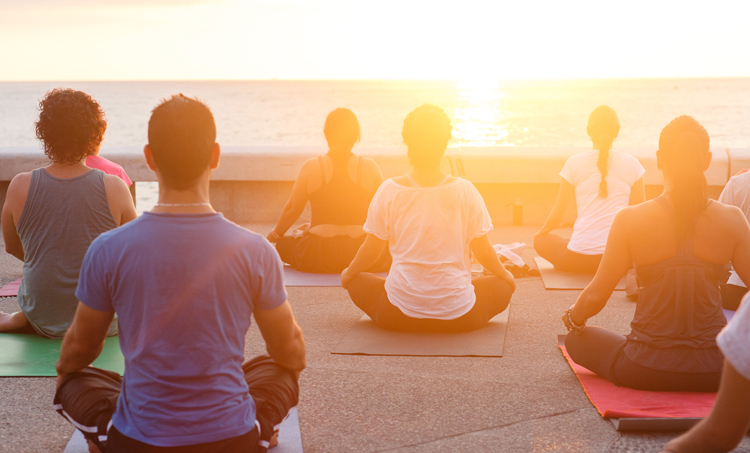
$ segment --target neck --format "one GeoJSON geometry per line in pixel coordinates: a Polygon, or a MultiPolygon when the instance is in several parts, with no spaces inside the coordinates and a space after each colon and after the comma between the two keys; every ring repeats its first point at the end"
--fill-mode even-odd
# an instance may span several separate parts
{"type": "Polygon", "coordinates": [[[328,154],[336,156],[342,156],[352,154],[353,146],[347,146],[337,145],[329,143],[329,149],[328,154]]]}
{"type": "Polygon", "coordinates": [[[181,206],[157,206],[150,212],[159,213],[212,213],[217,212],[210,206],[209,189],[208,179],[186,189],[179,190],[173,189],[162,183],[159,184],[159,194],[158,203],[172,205],[183,205],[181,206]],[[209,205],[196,205],[194,204],[209,203],[209,205]]]}
{"type": "Polygon", "coordinates": [[[85,165],[85,158],[80,161],[75,163],[59,162],[54,162],[44,168],[58,176],[65,177],[70,177],[79,175],[87,172],[91,169],[85,165]]]}
{"type": "Polygon", "coordinates": [[[411,176],[420,184],[428,187],[438,183],[447,175],[441,169],[440,163],[434,166],[418,167],[412,167],[411,176]]]}

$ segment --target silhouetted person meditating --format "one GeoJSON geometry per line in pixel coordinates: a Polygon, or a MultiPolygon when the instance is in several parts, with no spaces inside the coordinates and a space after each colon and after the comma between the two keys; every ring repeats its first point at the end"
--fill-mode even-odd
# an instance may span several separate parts
{"type": "Polygon", "coordinates": [[[626,206],[639,204],[646,199],[642,177],[645,171],[637,159],[632,156],[612,151],[612,144],[619,134],[620,126],[618,118],[614,110],[607,106],[599,106],[590,115],[587,127],[587,132],[592,141],[594,150],[569,157],[560,174],[562,181],[555,204],[545,224],[535,235],[534,248],[539,255],[553,264],[556,269],[570,272],[595,273],[601,261],[610,227],[617,212],[626,206]],[[572,201],[577,206],[577,216],[570,241],[550,232],[559,227],[572,201]]]}
{"type": "Polygon", "coordinates": [[[716,336],[726,324],[719,287],[724,274],[724,265],[731,261],[742,281],[750,281],[750,228],[741,210],[707,199],[704,171],[710,166],[709,135],[693,117],[680,116],[668,124],[661,132],[656,162],[664,177],[664,193],[656,199],[621,210],[615,217],[599,271],[563,319],[569,330],[565,343],[569,355],[577,363],[620,386],[657,391],[688,391],[711,392],[718,389],[724,357],[716,344],[716,336]],[[630,334],[624,336],[599,327],[585,326],[587,320],[602,310],[617,284],[630,267],[634,262],[641,287],[630,334]]]}
{"type": "MultiPolygon", "coordinates": [[[[127,187],[121,178],[86,166],[87,157],[97,155],[107,126],[107,121],[99,104],[85,93],[68,89],[57,89],[47,93],[41,101],[39,118],[35,125],[36,135],[51,163],[45,167],[16,175],[10,183],[2,213],[2,229],[7,252],[23,261],[23,280],[18,292],[18,301],[21,311],[13,314],[0,313],[0,332],[35,332],[46,337],[61,338],[73,320],[78,302],[75,295],[81,264],[88,247],[97,236],[135,218],[137,214],[127,187]]],[[[116,335],[117,327],[115,322],[107,333],[116,335]]]]}
{"type": "MultiPolygon", "coordinates": [[[[365,234],[362,228],[373,196],[383,180],[379,167],[373,160],[353,154],[352,149],[360,140],[360,128],[357,118],[350,109],[338,108],[329,114],[325,123],[324,132],[329,148],[328,153],[305,162],[294,185],[292,193],[276,226],[267,238],[270,242],[274,242],[282,260],[297,269],[305,272],[326,273],[339,273],[349,265],[365,239],[365,234]],[[311,223],[303,226],[301,236],[284,236],[287,231],[301,215],[309,199],[311,207],[311,223]]],[[[390,265],[390,257],[386,252],[369,269],[374,272],[385,271],[390,265]]]]}
{"type": "Polygon", "coordinates": [[[211,208],[209,200],[209,176],[219,163],[220,151],[212,112],[199,101],[179,95],[161,103],[153,111],[148,127],[148,144],[144,150],[146,161],[159,180],[159,200],[154,209],[126,226],[100,236],[86,254],[76,295],[80,301],[72,326],[64,338],[59,361],[55,408],[83,432],[92,447],[109,452],[262,452],[275,443],[275,430],[298,400],[298,376],[306,364],[304,339],[287,300],[283,279],[282,265],[275,250],[263,237],[229,222],[211,208]],[[120,329],[120,344],[125,360],[125,376],[88,366],[99,355],[109,324],[117,313],[120,329]],[[245,336],[254,316],[269,354],[244,362],[245,336]]]}
{"type": "MultiPolygon", "coordinates": [[[[725,186],[719,198],[719,202],[729,205],[736,206],[742,210],[746,218],[750,222],[750,172],[745,171],[731,178],[725,186]]],[[[734,269],[729,276],[722,293],[722,304],[724,309],[735,311],[739,306],[742,299],[748,291],[747,287],[734,269]]]]}
{"type": "Polygon", "coordinates": [[[482,327],[493,317],[505,310],[515,289],[514,277],[502,265],[487,236],[492,229],[492,222],[481,195],[469,181],[447,175],[441,171],[441,161],[451,136],[452,126],[444,110],[432,105],[423,105],[409,114],[404,121],[402,135],[413,171],[403,176],[387,180],[380,186],[370,206],[364,227],[367,237],[352,263],[341,275],[342,286],[347,289],[354,303],[380,327],[391,330],[437,331],[442,332],[475,330],[482,327]],[[394,260],[387,279],[365,272],[381,255],[387,245],[394,260]],[[471,280],[470,249],[490,274],[471,280]]]}

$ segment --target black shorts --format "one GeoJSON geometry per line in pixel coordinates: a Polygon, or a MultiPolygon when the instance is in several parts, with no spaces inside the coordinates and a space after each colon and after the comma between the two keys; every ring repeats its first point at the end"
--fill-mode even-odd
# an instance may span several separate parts
{"type": "MultiPolygon", "coordinates": [[[[297,238],[289,236],[282,237],[275,245],[282,261],[303,272],[318,273],[340,273],[349,266],[365,239],[366,235],[355,238],[343,235],[326,238],[307,233],[302,237],[297,238]]],[[[378,261],[367,271],[372,272],[385,272],[389,270],[392,261],[388,248],[387,246],[378,261]]]]}
{"type": "Polygon", "coordinates": [[[92,367],[66,376],[55,394],[54,408],[77,428],[104,453],[135,452],[153,453],[164,452],[211,453],[215,452],[240,453],[265,452],[274,432],[298,401],[299,391],[298,383],[292,372],[278,365],[269,356],[259,356],[242,365],[244,376],[256,406],[256,426],[243,435],[219,441],[189,446],[171,447],[157,447],[125,436],[110,424],[121,392],[122,377],[116,373],[92,367]]]}

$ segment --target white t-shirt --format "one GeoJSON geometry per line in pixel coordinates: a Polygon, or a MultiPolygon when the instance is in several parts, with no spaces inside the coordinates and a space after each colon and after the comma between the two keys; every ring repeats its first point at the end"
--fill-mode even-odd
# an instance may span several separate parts
{"type": "Polygon", "coordinates": [[[749,294],[744,297],[739,308],[729,324],[721,331],[717,338],[718,345],[725,357],[742,376],[750,380],[750,338],[750,302],[748,302],[749,294]]]}
{"type": "Polygon", "coordinates": [[[594,150],[571,156],[566,162],[560,174],[561,177],[574,186],[578,215],[574,225],[574,230],[568,245],[568,250],[585,255],[603,255],[608,234],[616,213],[621,209],[628,206],[632,187],[644,174],[645,170],[636,158],[629,155],[611,151],[608,162],[607,185],[608,195],[606,199],[599,197],[599,188],[601,181],[601,173],[597,165],[599,150],[594,150]]]}
{"type": "Polygon", "coordinates": [[[433,188],[406,187],[389,179],[381,185],[370,204],[364,231],[387,241],[393,260],[385,285],[386,292],[391,303],[408,316],[414,318],[455,319],[470,311],[475,302],[475,295],[471,280],[469,245],[470,241],[487,233],[492,230],[492,221],[481,196],[471,182],[460,177],[451,182],[433,188]]]}
{"type": "MultiPolygon", "coordinates": [[[[721,203],[738,207],[742,210],[750,223],[750,171],[739,175],[735,176],[730,179],[723,190],[719,198],[721,203]]],[[[746,286],[734,270],[733,270],[727,283],[737,286],[746,287],[746,286]]]]}

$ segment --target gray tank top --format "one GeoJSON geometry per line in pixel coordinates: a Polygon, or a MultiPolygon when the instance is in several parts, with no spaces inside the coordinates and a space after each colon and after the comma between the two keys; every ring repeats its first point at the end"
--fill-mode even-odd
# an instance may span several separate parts
{"type": "MultiPolygon", "coordinates": [[[[640,287],[635,314],[624,352],[631,361],[645,367],[665,371],[697,373],[722,371],[723,356],[716,343],[716,336],[727,323],[723,313],[719,284],[724,274],[723,266],[705,261],[693,255],[693,238],[689,237],[677,244],[677,254],[673,257],[648,266],[637,266],[636,270],[640,287]]],[[[656,199],[674,223],[674,207],[664,198],[660,196],[656,199]]]]}
{"type": "MultiPolygon", "coordinates": [[[[28,194],[17,228],[24,250],[23,280],[18,293],[19,306],[37,332],[45,336],[56,338],[63,336],[73,320],[78,301],[75,295],[80,270],[84,256],[90,244],[102,233],[118,227],[108,204],[103,172],[95,169],[75,178],[62,179],[52,176],[44,168],[32,170],[31,182],[28,194]]],[[[116,323],[112,324],[110,335],[116,334],[116,323]]]]}

